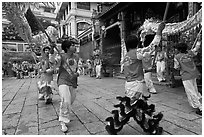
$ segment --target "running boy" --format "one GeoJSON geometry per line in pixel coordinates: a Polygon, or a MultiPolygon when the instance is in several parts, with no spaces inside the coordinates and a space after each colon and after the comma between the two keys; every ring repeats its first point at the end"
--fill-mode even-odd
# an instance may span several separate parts
{"type": "Polygon", "coordinates": [[[188,47],[186,43],[178,43],[175,47],[178,51],[179,53],[175,56],[174,63],[174,68],[180,70],[180,74],[182,78],[182,80],[186,94],[187,94],[188,101],[190,105],[194,108],[197,108],[196,114],[202,115],[202,104],[200,101],[200,100],[202,97],[197,88],[196,78],[198,78],[199,74],[199,73],[192,58],[196,55],[197,55],[197,52],[200,47],[201,43],[199,40],[196,44],[195,48],[189,51],[187,51],[187,47],[188,47]]]}

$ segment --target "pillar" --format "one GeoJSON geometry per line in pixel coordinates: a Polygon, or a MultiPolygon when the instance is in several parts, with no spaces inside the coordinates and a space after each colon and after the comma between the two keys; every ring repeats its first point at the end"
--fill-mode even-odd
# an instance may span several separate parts
{"type": "MultiPolygon", "coordinates": [[[[123,60],[125,55],[127,52],[125,44],[125,34],[126,36],[125,31],[125,25],[124,12],[120,12],[122,13],[119,13],[119,18],[121,19],[120,23],[121,22],[120,26],[120,30],[121,42],[121,63],[122,61],[123,60]]],[[[120,74],[121,73],[123,72],[123,65],[121,64],[120,74]]]]}
{"type": "Polygon", "coordinates": [[[63,25],[60,26],[60,32],[62,38],[63,35],[63,25]]]}

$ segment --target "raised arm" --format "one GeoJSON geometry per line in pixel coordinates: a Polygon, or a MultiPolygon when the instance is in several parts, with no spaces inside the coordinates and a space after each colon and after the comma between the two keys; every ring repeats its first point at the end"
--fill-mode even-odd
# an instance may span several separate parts
{"type": "Polygon", "coordinates": [[[143,48],[143,52],[151,52],[155,50],[155,46],[158,46],[161,40],[162,34],[162,32],[165,27],[165,23],[163,22],[161,22],[158,27],[156,34],[153,40],[148,47],[143,48]]]}
{"type": "Polygon", "coordinates": [[[199,50],[201,45],[201,41],[197,41],[195,46],[196,47],[191,50],[195,56],[196,54],[197,56],[198,50],[199,50]]]}
{"type": "Polygon", "coordinates": [[[174,60],[174,69],[179,69],[180,67],[180,65],[177,59],[175,57],[174,60]]]}
{"type": "Polygon", "coordinates": [[[142,58],[144,53],[147,52],[151,53],[155,51],[155,47],[158,46],[161,40],[162,34],[162,32],[165,27],[165,23],[163,22],[161,22],[158,27],[156,34],[154,37],[154,38],[150,44],[149,46],[142,48],[137,49],[137,55],[138,59],[141,59],[142,58]]]}

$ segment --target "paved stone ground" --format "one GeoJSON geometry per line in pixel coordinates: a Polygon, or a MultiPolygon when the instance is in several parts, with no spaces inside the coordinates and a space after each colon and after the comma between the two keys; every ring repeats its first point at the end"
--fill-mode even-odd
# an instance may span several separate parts
{"type": "MultiPolygon", "coordinates": [[[[39,79],[30,78],[22,79],[10,79],[2,79],[2,134],[15,135],[65,135],[60,130],[58,119],[59,97],[57,90],[54,90],[53,99],[53,103],[49,105],[45,105],[44,101],[38,101],[38,96],[36,83],[39,79]]],[[[124,96],[124,79],[107,78],[97,79],[86,76],[79,76],[79,85],[76,99],[72,107],[71,122],[68,126],[69,130],[67,135],[108,135],[105,129],[106,124],[105,119],[111,115],[111,111],[114,109],[113,105],[119,102],[114,98],[119,95],[124,96]]],[[[157,111],[163,111],[164,116],[160,124],[164,129],[163,135],[202,135],[202,117],[196,114],[194,109],[189,106],[183,87],[174,88],[170,88],[167,86],[155,85],[155,86],[159,94],[154,94],[150,99],[149,103],[155,103],[157,111]]],[[[132,118],[129,122],[118,134],[121,135],[141,135],[146,134],[132,118]]]]}

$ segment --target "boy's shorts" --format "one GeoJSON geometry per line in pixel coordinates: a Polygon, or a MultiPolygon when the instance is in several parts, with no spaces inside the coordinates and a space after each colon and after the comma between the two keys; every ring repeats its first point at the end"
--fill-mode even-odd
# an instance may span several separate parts
{"type": "Polygon", "coordinates": [[[145,89],[145,85],[144,80],[140,81],[139,81],[135,80],[137,81],[126,82],[125,85],[125,92],[126,96],[132,99],[135,98],[133,99],[138,99],[140,98],[142,94],[145,89]]]}

